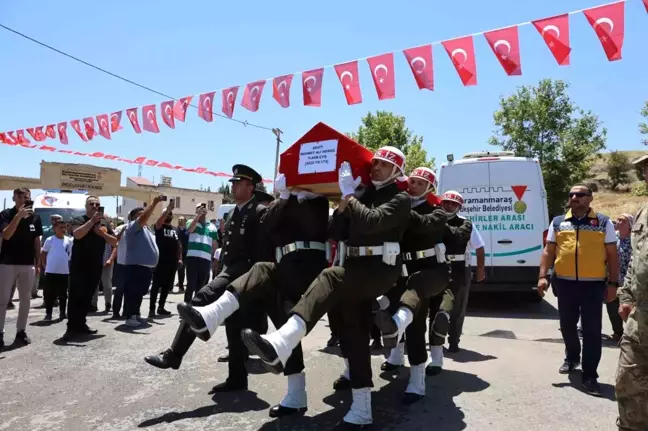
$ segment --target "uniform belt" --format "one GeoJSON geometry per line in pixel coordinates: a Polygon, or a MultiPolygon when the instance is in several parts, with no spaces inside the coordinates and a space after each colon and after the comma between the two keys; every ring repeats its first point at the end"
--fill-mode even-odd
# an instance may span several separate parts
{"type": "Polygon", "coordinates": [[[451,255],[453,254],[448,254],[447,256],[446,254],[446,259],[451,262],[459,262],[466,261],[466,255],[464,254],[457,254],[451,255]]]}
{"type": "Polygon", "coordinates": [[[383,255],[383,246],[348,246],[346,255],[349,257],[354,257],[375,256],[379,256],[383,255]]]}
{"type": "Polygon", "coordinates": [[[289,253],[299,250],[315,250],[326,251],[326,244],[321,242],[309,241],[296,241],[279,248],[284,256],[289,253]]]}
{"type": "Polygon", "coordinates": [[[407,261],[415,260],[432,257],[436,256],[436,252],[435,248],[429,248],[431,249],[421,250],[422,251],[409,252],[403,253],[403,259],[407,261]]]}

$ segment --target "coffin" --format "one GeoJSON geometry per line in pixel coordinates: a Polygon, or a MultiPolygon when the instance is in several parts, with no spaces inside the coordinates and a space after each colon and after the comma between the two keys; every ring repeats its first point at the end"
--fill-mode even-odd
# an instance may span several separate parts
{"type": "Polygon", "coordinates": [[[285,175],[287,188],[299,188],[308,190],[315,193],[335,198],[340,196],[338,184],[338,170],[342,162],[347,161],[351,164],[353,176],[362,178],[362,182],[366,185],[370,183],[369,176],[373,152],[324,123],[320,122],[281,154],[279,172],[285,175]]]}

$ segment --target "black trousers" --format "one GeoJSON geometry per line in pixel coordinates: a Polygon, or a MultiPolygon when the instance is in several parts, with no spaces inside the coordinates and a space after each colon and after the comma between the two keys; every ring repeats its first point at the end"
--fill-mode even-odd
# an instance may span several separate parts
{"type": "Polygon", "coordinates": [[[158,294],[159,292],[159,302],[158,309],[163,309],[165,305],[168,294],[172,291],[177,267],[177,261],[172,261],[168,262],[162,262],[158,264],[153,275],[153,281],[150,293],[150,304],[149,308],[151,312],[155,312],[155,305],[157,301],[158,294]]]}
{"type": "Polygon", "coordinates": [[[311,284],[292,312],[302,318],[306,324],[309,333],[319,321],[335,304],[340,304],[344,322],[344,330],[340,335],[341,347],[349,361],[352,388],[373,387],[371,369],[369,340],[371,328],[373,324],[372,302],[379,296],[385,294],[399,278],[402,263],[399,258],[394,266],[383,263],[380,256],[348,258],[343,267],[333,267],[323,270],[311,284]]]}
{"type": "Polygon", "coordinates": [[[183,264],[178,270],[178,285],[180,288],[184,288],[185,278],[186,269],[186,265],[185,261],[187,256],[183,256],[183,264]]]}
{"type": "Polygon", "coordinates": [[[582,379],[598,378],[597,370],[602,354],[602,340],[601,336],[602,322],[602,305],[606,288],[605,281],[574,281],[554,278],[552,281],[556,286],[560,319],[560,325],[565,345],[566,356],[565,360],[571,362],[578,362],[581,357],[581,345],[577,329],[579,316],[581,320],[583,336],[582,357],[582,379]]]}
{"type": "Polygon", "coordinates": [[[187,284],[184,297],[184,301],[188,303],[192,301],[193,295],[209,282],[210,271],[211,267],[211,261],[209,260],[197,257],[187,257],[185,262],[187,277],[187,284]]]}
{"type": "Polygon", "coordinates": [[[67,328],[72,331],[85,329],[86,325],[86,320],[94,292],[99,284],[101,278],[102,266],[100,261],[97,265],[86,265],[82,267],[71,267],[69,283],[69,297],[67,318],[68,316],[67,328]]]}
{"type": "Polygon", "coordinates": [[[53,309],[56,298],[59,300],[59,307],[61,314],[65,314],[67,300],[68,296],[69,276],[68,274],[62,274],[46,273],[44,278],[45,278],[44,292],[43,292],[46,314],[52,314],[53,309]]]}

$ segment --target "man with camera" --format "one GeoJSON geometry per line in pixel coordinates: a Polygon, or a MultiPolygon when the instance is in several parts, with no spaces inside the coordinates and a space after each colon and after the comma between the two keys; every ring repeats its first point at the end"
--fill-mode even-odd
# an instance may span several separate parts
{"type": "Polygon", "coordinates": [[[19,308],[15,343],[26,345],[31,342],[25,331],[30,307],[31,292],[35,276],[40,271],[40,237],[43,233],[40,217],[33,215],[33,203],[30,190],[26,188],[19,188],[14,190],[13,197],[15,204],[13,208],[3,210],[0,214],[0,230],[2,234],[2,246],[0,250],[0,349],[4,348],[4,325],[7,306],[15,282],[19,293],[19,308]]]}
{"type": "Polygon", "coordinates": [[[188,222],[187,234],[189,236],[185,263],[186,267],[187,285],[184,297],[184,302],[190,302],[196,292],[208,283],[214,254],[218,246],[218,228],[206,220],[207,210],[206,203],[202,202],[196,206],[196,217],[188,222]]]}

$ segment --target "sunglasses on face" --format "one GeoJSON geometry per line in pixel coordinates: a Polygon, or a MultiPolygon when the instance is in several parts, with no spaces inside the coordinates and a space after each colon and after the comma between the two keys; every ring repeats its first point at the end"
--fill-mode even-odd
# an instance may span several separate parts
{"type": "Polygon", "coordinates": [[[88,203],[89,208],[90,207],[94,207],[97,208],[101,206],[99,202],[94,202],[96,203],[88,203]]]}
{"type": "Polygon", "coordinates": [[[572,192],[574,193],[570,193],[569,196],[571,198],[581,198],[586,197],[591,195],[589,193],[579,192],[572,192]]]}

